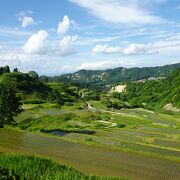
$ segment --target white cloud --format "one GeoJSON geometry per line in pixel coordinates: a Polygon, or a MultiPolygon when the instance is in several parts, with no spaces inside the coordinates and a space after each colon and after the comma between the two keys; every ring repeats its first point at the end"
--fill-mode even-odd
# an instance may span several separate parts
{"type": "Polygon", "coordinates": [[[65,56],[67,56],[71,54],[75,53],[75,52],[72,48],[73,43],[77,40],[78,36],[64,36],[66,37],[62,37],[64,38],[60,40],[56,46],[53,51],[54,51],[56,55],[65,56]]]}
{"type": "Polygon", "coordinates": [[[100,53],[113,54],[118,53],[124,55],[139,55],[144,54],[142,55],[147,54],[156,54],[158,53],[151,44],[130,44],[127,48],[118,47],[118,46],[115,47],[111,47],[107,45],[97,45],[93,48],[92,52],[95,53],[100,53]]]}
{"type": "Polygon", "coordinates": [[[133,63],[129,63],[121,60],[117,60],[111,61],[113,60],[108,60],[106,61],[93,62],[87,63],[83,63],[80,65],[75,67],[67,65],[64,65],[62,68],[63,71],[77,71],[82,69],[91,70],[107,69],[110,68],[123,67],[121,66],[125,67],[123,66],[130,67],[137,65],[133,63]]]}
{"type": "Polygon", "coordinates": [[[28,11],[24,12],[26,11],[22,11],[15,16],[17,16],[20,23],[21,23],[21,27],[25,28],[31,25],[36,25],[42,22],[40,21],[35,21],[32,16],[33,12],[32,11],[28,11]]]}
{"type": "Polygon", "coordinates": [[[42,54],[47,53],[44,48],[45,48],[45,43],[48,36],[48,33],[46,31],[42,30],[39,31],[31,36],[23,47],[24,52],[28,54],[42,54]]]}
{"type": "Polygon", "coordinates": [[[176,33],[172,35],[171,33],[169,34],[163,34],[162,38],[159,38],[163,40],[156,40],[153,42],[145,44],[138,44],[133,43],[128,45],[128,47],[114,46],[110,46],[106,44],[104,45],[96,45],[92,50],[92,52],[96,54],[100,53],[105,54],[113,54],[130,55],[147,55],[158,54],[162,53],[163,54],[167,53],[171,53],[172,55],[177,54],[180,52],[180,33],[176,33]]]}
{"type": "Polygon", "coordinates": [[[87,9],[94,15],[103,20],[107,22],[118,24],[155,24],[164,22],[164,20],[160,17],[153,15],[148,12],[137,6],[134,0],[130,2],[131,1],[126,2],[121,0],[82,0],[68,0],[82,7],[87,9]]]}
{"type": "Polygon", "coordinates": [[[65,36],[61,39],[59,40],[47,41],[48,35],[47,31],[41,30],[36,33],[32,35],[31,36],[22,48],[24,52],[25,53],[31,55],[35,54],[38,55],[38,54],[41,55],[60,56],[67,56],[72,54],[75,53],[75,52],[72,46],[74,44],[78,37],[77,35],[75,36],[65,36]]]}
{"type": "Polygon", "coordinates": [[[61,22],[59,22],[57,30],[57,33],[61,35],[66,34],[69,29],[70,25],[70,21],[68,17],[69,16],[64,16],[63,21],[61,22]]]}
{"type": "Polygon", "coordinates": [[[121,53],[122,52],[122,48],[120,47],[111,47],[107,45],[97,45],[93,48],[92,52],[95,53],[105,53],[109,54],[116,53],[121,53]]]}
{"type": "MultiPolygon", "coordinates": [[[[102,69],[102,66],[104,68],[108,68],[114,64],[114,62],[110,61],[100,61],[102,62],[92,63],[84,63],[77,67],[76,69],[79,70],[84,69],[93,70],[102,69]]],[[[122,62],[119,63],[122,64],[122,62]]]]}
{"type": "Polygon", "coordinates": [[[0,63],[2,60],[4,64],[15,62],[21,62],[26,61],[27,57],[25,54],[21,54],[20,52],[9,52],[7,53],[1,54],[0,57],[0,63]]]}
{"type": "Polygon", "coordinates": [[[33,18],[28,16],[24,16],[21,21],[21,25],[24,29],[25,28],[29,26],[35,24],[35,22],[33,18]]]}
{"type": "Polygon", "coordinates": [[[158,51],[155,49],[154,48],[151,44],[130,44],[129,47],[124,49],[123,52],[125,55],[134,55],[149,54],[158,54],[158,51]]]}

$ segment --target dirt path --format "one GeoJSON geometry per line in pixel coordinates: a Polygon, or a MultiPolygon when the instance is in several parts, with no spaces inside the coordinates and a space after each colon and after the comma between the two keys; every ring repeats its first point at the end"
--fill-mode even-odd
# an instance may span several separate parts
{"type": "Polygon", "coordinates": [[[99,121],[94,121],[98,123],[110,124],[110,126],[106,128],[117,126],[116,125],[118,124],[110,122],[101,120],[97,120],[99,121]]]}
{"type": "Polygon", "coordinates": [[[95,111],[96,110],[91,104],[87,102],[86,105],[87,103],[87,108],[91,111],[95,111]]]}
{"type": "Polygon", "coordinates": [[[76,143],[68,142],[55,137],[51,137],[30,133],[21,132],[13,130],[0,129],[0,152],[14,152],[24,154],[32,154],[41,156],[45,157],[49,157],[59,162],[68,164],[74,167],[82,172],[89,174],[101,175],[106,176],[113,176],[126,177],[130,179],[144,180],[148,179],[149,180],[180,180],[180,163],[159,159],[146,157],[142,155],[139,155],[131,153],[126,153],[114,151],[76,143]]]}
{"type": "MultiPolygon", "coordinates": [[[[127,113],[114,112],[106,110],[99,110],[99,111],[107,113],[119,115],[123,115],[131,117],[140,117],[136,115],[126,114],[127,113]]],[[[96,111],[97,109],[91,105],[91,104],[87,102],[86,105],[87,103],[87,108],[91,111],[96,111]]]]}

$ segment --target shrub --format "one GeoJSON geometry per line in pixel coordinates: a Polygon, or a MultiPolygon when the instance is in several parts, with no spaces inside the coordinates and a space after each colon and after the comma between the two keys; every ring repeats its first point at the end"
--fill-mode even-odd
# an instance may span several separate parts
{"type": "Polygon", "coordinates": [[[22,103],[25,104],[41,104],[46,102],[46,101],[38,99],[26,99],[28,100],[23,100],[22,103]]]}
{"type": "Polygon", "coordinates": [[[93,139],[91,138],[85,138],[85,140],[83,141],[88,142],[93,142],[93,139]]]}
{"type": "Polygon", "coordinates": [[[117,124],[118,129],[119,128],[123,128],[127,126],[124,124],[119,123],[120,124],[117,124]]]}

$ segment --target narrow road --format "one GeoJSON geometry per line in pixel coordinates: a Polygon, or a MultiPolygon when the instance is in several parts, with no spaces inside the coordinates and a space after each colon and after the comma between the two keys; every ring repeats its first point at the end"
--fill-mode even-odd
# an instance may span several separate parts
{"type": "Polygon", "coordinates": [[[65,163],[72,166],[77,169],[87,174],[91,174],[105,176],[112,176],[125,177],[129,179],[138,180],[180,180],[180,163],[167,160],[152,158],[137,154],[120,152],[81,144],[65,141],[59,138],[55,137],[51,137],[32,133],[22,132],[15,130],[4,129],[0,129],[0,152],[13,152],[21,154],[30,154],[37,155],[50,158],[58,162],[65,163]]]}

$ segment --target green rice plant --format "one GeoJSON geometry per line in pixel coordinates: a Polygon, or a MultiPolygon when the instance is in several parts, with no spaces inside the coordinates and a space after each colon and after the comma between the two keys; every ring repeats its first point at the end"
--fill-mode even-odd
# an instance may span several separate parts
{"type": "Polygon", "coordinates": [[[1,153],[0,156],[0,179],[3,179],[3,177],[10,177],[8,178],[4,178],[4,180],[6,179],[13,180],[23,179],[32,180],[45,180],[43,179],[50,180],[62,180],[66,179],[71,180],[115,180],[119,178],[88,176],[83,174],[79,172],[71,167],[64,165],[58,164],[48,159],[44,159],[32,156],[17,156],[19,155],[1,153]]]}
{"type": "Polygon", "coordinates": [[[20,180],[20,176],[16,174],[12,169],[12,171],[8,169],[4,168],[1,168],[0,166],[0,179],[3,180],[20,180]]]}

